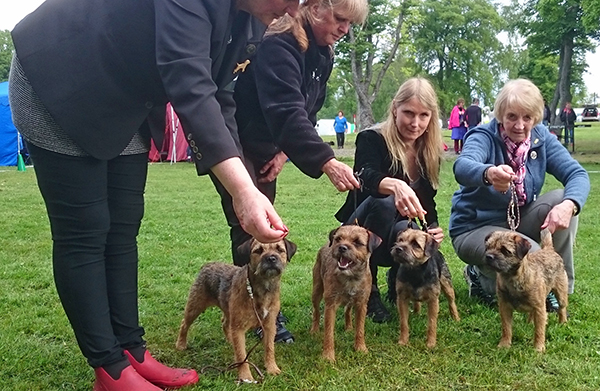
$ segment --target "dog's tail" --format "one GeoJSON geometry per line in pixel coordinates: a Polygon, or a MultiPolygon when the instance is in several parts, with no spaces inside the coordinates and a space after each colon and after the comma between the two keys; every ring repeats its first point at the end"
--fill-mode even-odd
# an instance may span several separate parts
{"type": "Polygon", "coordinates": [[[542,248],[546,248],[553,249],[553,244],[552,235],[547,227],[541,231],[540,235],[541,239],[541,246],[542,248]]]}

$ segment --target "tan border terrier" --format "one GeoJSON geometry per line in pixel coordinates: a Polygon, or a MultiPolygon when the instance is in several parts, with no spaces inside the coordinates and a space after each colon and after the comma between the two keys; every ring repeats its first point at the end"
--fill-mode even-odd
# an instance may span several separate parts
{"type": "Polygon", "coordinates": [[[539,352],[545,352],[545,332],[547,319],[546,298],[550,291],[554,292],[559,304],[558,317],[560,323],[565,323],[567,319],[568,291],[568,280],[563,261],[559,254],[554,251],[551,233],[545,228],[541,233],[541,250],[530,253],[531,245],[527,240],[516,233],[511,231],[494,231],[485,238],[486,256],[486,263],[497,272],[497,294],[502,326],[502,335],[498,347],[510,347],[512,339],[512,323],[514,310],[527,313],[529,321],[533,320],[535,332],[534,337],[534,348],[539,352]]]}
{"type": "MultiPolygon", "coordinates": [[[[222,327],[227,340],[233,345],[235,363],[242,363],[246,357],[245,334],[248,329],[263,326],[264,363],[268,374],[276,375],[281,372],[275,361],[274,342],[276,331],[276,318],[280,308],[280,281],[283,270],[296,251],[296,245],[285,239],[276,243],[267,244],[251,239],[240,246],[239,251],[243,254],[249,254],[250,263],[241,267],[219,262],[208,263],[202,267],[190,291],[176,345],[177,349],[182,350],[187,347],[187,337],[188,329],[197,317],[209,307],[216,306],[223,310],[222,327]]],[[[253,382],[254,380],[247,362],[238,367],[238,380],[245,382],[253,382]]]]}
{"type": "Polygon", "coordinates": [[[372,251],[382,242],[379,237],[366,229],[356,225],[345,225],[331,231],[329,235],[329,243],[321,248],[318,253],[316,262],[313,268],[313,284],[312,297],[313,311],[311,333],[319,332],[320,316],[320,302],[324,298],[324,324],[323,357],[331,362],[335,361],[334,337],[334,328],[337,309],[341,305],[345,305],[345,327],[346,331],[352,330],[351,312],[354,307],[356,328],[355,332],[354,349],[358,351],[367,352],[364,336],[364,329],[368,299],[370,294],[372,282],[369,261],[372,251]]]}
{"type": "Polygon", "coordinates": [[[415,314],[420,312],[421,302],[427,302],[428,326],[427,330],[426,347],[431,348],[435,347],[437,340],[437,323],[439,312],[439,296],[442,291],[448,300],[450,315],[456,321],[460,320],[455,301],[455,295],[450,272],[443,256],[439,249],[439,244],[434,240],[433,236],[423,231],[409,228],[398,233],[397,240],[391,251],[393,259],[400,265],[396,278],[396,289],[397,305],[400,321],[400,334],[398,344],[403,345],[408,344],[409,336],[409,327],[408,323],[409,311],[409,302],[413,301],[415,314]]]}

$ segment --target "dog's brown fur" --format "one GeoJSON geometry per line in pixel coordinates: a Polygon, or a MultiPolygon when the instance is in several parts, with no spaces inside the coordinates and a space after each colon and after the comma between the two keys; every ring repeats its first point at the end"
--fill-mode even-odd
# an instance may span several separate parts
{"type": "MultiPolygon", "coordinates": [[[[233,345],[236,364],[244,361],[246,355],[245,334],[248,329],[263,326],[264,363],[268,373],[275,375],[281,372],[275,361],[274,342],[276,331],[276,318],[280,308],[280,278],[287,263],[296,251],[296,245],[288,240],[283,240],[276,243],[265,244],[252,239],[240,246],[240,252],[249,254],[250,263],[242,267],[218,262],[210,263],[203,266],[190,291],[179,333],[176,348],[183,351],[187,346],[187,337],[188,329],[196,318],[209,307],[218,306],[223,312],[222,326],[227,340],[233,345]],[[251,299],[246,282],[249,281],[253,296],[251,299]]],[[[242,381],[254,381],[247,362],[238,367],[238,379],[242,381]]]]}
{"type": "Polygon", "coordinates": [[[514,310],[527,313],[530,321],[533,320],[535,330],[534,339],[534,346],[537,351],[545,352],[545,334],[547,315],[545,302],[547,296],[550,291],[554,292],[559,303],[558,319],[560,323],[565,323],[567,319],[568,291],[568,280],[563,261],[559,254],[554,251],[550,232],[546,229],[541,232],[541,250],[530,253],[531,244],[525,239],[516,233],[507,231],[497,231],[490,234],[485,240],[487,264],[497,272],[497,293],[502,326],[502,336],[498,347],[510,347],[512,338],[512,323],[514,310]]]}
{"type": "Polygon", "coordinates": [[[331,362],[335,361],[334,335],[336,312],[340,305],[345,305],[345,329],[348,331],[352,329],[351,311],[354,307],[356,325],[354,347],[356,351],[368,352],[364,337],[364,328],[368,301],[372,282],[369,261],[372,252],[381,242],[380,238],[366,229],[355,225],[345,225],[331,231],[329,235],[329,243],[321,248],[318,253],[316,262],[313,268],[313,285],[312,296],[313,312],[311,332],[315,333],[319,331],[320,316],[320,303],[323,298],[325,304],[324,313],[324,324],[323,357],[331,362]]]}
{"type": "Polygon", "coordinates": [[[398,234],[396,242],[391,251],[394,260],[400,264],[396,280],[397,306],[400,319],[400,335],[398,343],[405,346],[408,342],[409,336],[408,318],[409,314],[409,302],[413,300],[415,313],[420,311],[421,302],[427,302],[428,324],[426,346],[432,349],[437,343],[437,323],[439,311],[439,296],[442,291],[448,300],[451,317],[456,321],[460,320],[455,301],[455,295],[451,279],[451,275],[443,256],[439,250],[439,245],[430,234],[416,229],[407,229],[398,234]]]}

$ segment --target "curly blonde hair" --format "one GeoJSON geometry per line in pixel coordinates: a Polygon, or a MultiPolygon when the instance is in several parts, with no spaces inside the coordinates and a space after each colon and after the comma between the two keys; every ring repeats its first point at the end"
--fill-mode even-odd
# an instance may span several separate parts
{"type": "Polygon", "coordinates": [[[406,153],[406,146],[397,129],[395,119],[394,110],[402,104],[415,98],[431,112],[431,118],[425,132],[415,141],[415,150],[417,154],[417,162],[420,172],[424,173],[431,183],[434,189],[439,188],[439,176],[442,157],[443,143],[440,125],[438,120],[439,116],[439,110],[437,96],[431,83],[426,79],[419,77],[415,77],[407,80],[401,85],[390,105],[387,118],[381,127],[381,133],[385,141],[391,156],[393,172],[398,173],[404,167],[408,167],[408,159],[406,153]]]}

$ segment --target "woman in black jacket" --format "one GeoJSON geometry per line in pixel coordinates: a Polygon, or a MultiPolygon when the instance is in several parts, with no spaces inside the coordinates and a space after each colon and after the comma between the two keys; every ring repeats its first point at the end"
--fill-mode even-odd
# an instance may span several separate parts
{"type": "Polygon", "coordinates": [[[371,255],[372,290],[368,305],[368,314],[377,323],[388,321],[391,316],[381,301],[377,283],[377,266],[393,267],[388,275],[388,294],[391,299],[395,298],[395,276],[397,268],[390,255],[390,249],[394,244],[397,233],[411,225],[411,219],[419,218],[429,226],[429,232],[438,243],[445,237],[439,223],[434,199],[437,192],[442,151],[441,129],[439,125],[437,97],[431,84],[424,78],[411,78],[402,84],[391,104],[387,120],[378,129],[368,129],[359,133],[356,140],[355,169],[360,175],[363,185],[361,189],[350,192],[345,203],[335,216],[339,221],[349,224],[357,222],[381,237],[382,243],[371,255]]]}
{"type": "MultiPolygon", "coordinates": [[[[368,10],[367,0],[307,0],[302,3],[296,17],[284,16],[269,26],[264,38],[251,62],[237,80],[234,97],[237,105],[236,119],[246,165],[250,173],[255,175],[259,189],[274,203],[276,192],[276,179],[288,157],[304,174],[317,178],[325,173],[338,191],[345,191],[358,187],[351,168],[335,159],[333,149],[320,138],[315,129],[316,115],[322,106],[326,95],[326,85],[333,66],[333,45],[347,33],[352,23],[361,23],[365,20],[368,10]]],[[[237,247],[251,237],[241,227],[235,215],[227,192],[215,182],[221,194],[224,211],[231,229],[232,251],[235,265],[243,265],[250,261],[237,253],[237,247]]],[[[279,323],[276,340],[292,342],[294,337],[279,323]]]]}
{"type": "Polygon", "coordinates": [[[250,232],[264,241],[277,241],[284,237],[287,230],[269,202],[254,186],[242,163],[235,136],[234,104],[229,86],[236,75],[237,64],[247,59],[250,39],[260,40],[266,24],[288,12],[295,13],[299,2],[292,0],[84,0],[48,0],[16,26],[12,33],[16,51],[10,75],[10,98],[15,124],[28,142],[39,187],[47,208],[53,238],[53,268],[57,291],[83,354],[95,372],[94,391],[148,391],[179,387],[198,382],[196,371],[169,368],[156,361],[146,349],[138,316],[138,255],[137,238],[144,210],[144,196],[152,114],[164,119],[165,103],[170,100],[184,125],[199,175],[214,172],[232,194],[238,215],[250,232]]]}

